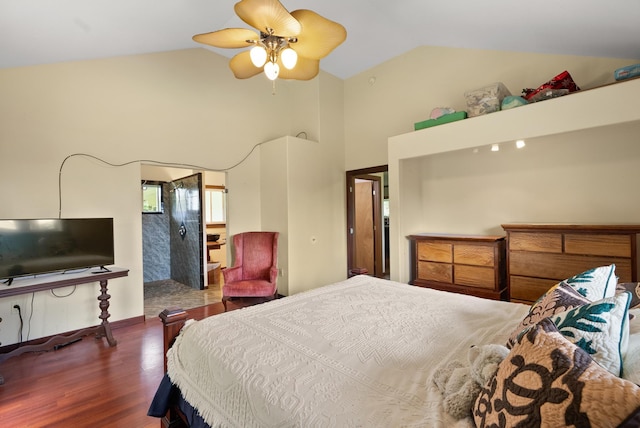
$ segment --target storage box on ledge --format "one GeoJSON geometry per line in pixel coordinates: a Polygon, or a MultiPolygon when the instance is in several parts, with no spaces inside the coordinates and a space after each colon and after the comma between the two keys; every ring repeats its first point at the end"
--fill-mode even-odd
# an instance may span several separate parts
{"type": "Polygon", "coordinates": [[[436,119],[429,119],[424,121],[418,122],[414,124],[414,130],[418,130],[430,127],[460,120],[467,118],[467,112],[463,111],[447,114],[441,116],[436,119]]]}
{"type": "Polygon", "coordinates": [[[468,116],[471,117],[482,115],[498,111],[501,109],[501,104],[504,98],[511,95],[510,91],[506,87],[503,83],[499,82],[474,90],[465,92],[464,96],[466,99],[468,116]]]}
{"type": "Polygon", "coordinates": [[[636,77],[640,77],[640,64],[636,64],[617,69],[614,73],[614,77],[616,81],[618,81],[636,77]]]}

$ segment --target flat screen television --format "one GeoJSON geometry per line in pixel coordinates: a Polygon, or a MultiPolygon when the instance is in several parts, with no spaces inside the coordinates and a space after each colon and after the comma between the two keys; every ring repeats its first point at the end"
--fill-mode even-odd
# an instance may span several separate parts
{"type": "Polygon", "coordinates": [[[0,280],[5,280],[10,284],[14,278],[48,273],[100,267],[114,264],[113,218],[69,218],[67,219],[0,219],[0,280]]]}

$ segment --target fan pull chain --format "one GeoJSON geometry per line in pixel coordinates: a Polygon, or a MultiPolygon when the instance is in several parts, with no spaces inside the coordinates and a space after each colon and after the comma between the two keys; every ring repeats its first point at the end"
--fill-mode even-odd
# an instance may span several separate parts
{"type": "Polygon", "coordinates": [[[274,79],[272,82],[272,95],[276,95],[276,82],[274,79]]]}

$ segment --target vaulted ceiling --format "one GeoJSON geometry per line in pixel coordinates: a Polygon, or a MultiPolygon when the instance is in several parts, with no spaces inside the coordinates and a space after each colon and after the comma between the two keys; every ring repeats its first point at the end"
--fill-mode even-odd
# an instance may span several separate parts
{"type": "MultiPolygon", "coordinates": [[[[640,59],[640,1],[630,0],[483,0],[444,1],[440,0],[280,0],[288,10],[310,9],[345,26],[348,32],[347,41],[320,62],[322,69],[340,78],[348,78],[418,46],[424,45],[634,59],[640,59]]],[[[4,68],[203,47],[190,39],[193,35],[229,27],[249,27],[236,17],[233,7],[237,0],[0,0],[0,68],[4,68]]],[[[230,57],[240,51],[204,47],[230,57]]]]}

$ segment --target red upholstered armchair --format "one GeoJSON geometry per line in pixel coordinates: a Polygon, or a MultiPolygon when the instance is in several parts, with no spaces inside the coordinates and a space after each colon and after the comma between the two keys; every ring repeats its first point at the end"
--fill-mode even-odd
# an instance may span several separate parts
{"type": "Polygon", "coordinates": [[[224,281],[222,292],[222,303],[227,311],[227,300],[236,297],[260,297],[270,300],[276,297],[277,291],[277,260],[278,232],[247,232],[234,235],[233,239],[234,251],[234,266],[222,270],[224,281]]]}

